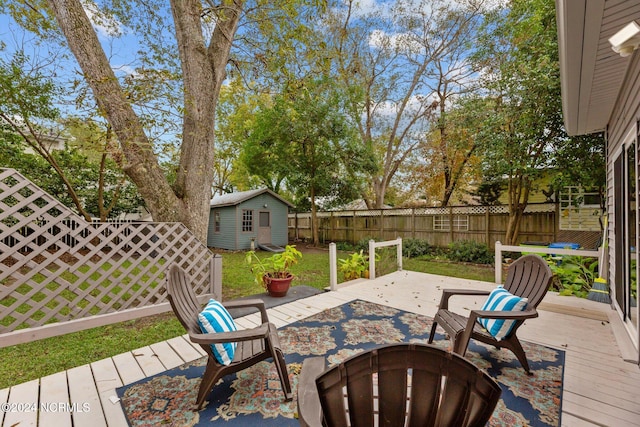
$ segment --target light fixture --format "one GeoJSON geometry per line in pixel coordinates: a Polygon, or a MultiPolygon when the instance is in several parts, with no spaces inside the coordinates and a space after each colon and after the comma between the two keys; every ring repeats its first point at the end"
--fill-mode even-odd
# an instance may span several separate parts
{"type": "Polygon", "coordinates": [[[609,39],[609,43],[611,44],[613,51],[624,57],[631,55],[640,45],[640,25],[639,25],[634,21],[625,26],[611,37],[609,39]]]}

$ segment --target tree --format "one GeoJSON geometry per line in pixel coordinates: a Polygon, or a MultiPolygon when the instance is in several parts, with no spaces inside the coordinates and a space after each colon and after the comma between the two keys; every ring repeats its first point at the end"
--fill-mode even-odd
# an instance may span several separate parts
{"type": "Polygon", "coordinates": [[[517,244],[520,220],[528,203],[529,194],[536,179],[543,170],[551,166],[557,144],[567,139],[562,122],[559,72],[555,12],[554,3],[548,0],[512,0],[507,11],[496,11],[488,20],[479,39],[476,60],[483,72],[488,104],[492,113],[483,124],[490,133],[483,136],[483,158],[486,175],[507,177],[509,220],[505,238],[506,244],[517,244]]]}
{"type": "Polygon", "coordinates": [[[226,86],[222,88],[218,108],[218,117],[216,123],[216,157],[214,167],[213,194],[220,194],[231,193],[234,189],[247,190],[259,185],[259,179],[251,175],[241,159],[245,143],[255,120],[255,113],[260,102],[270,98],[265,94],[255,94],[244,86],[240,78],[236,77],[226,86]]]}
{"type": "Polygon", "coordinates": [[[427,136],[427,142],[421,151],[421,161],[412,167],[411,178],[413,188],[422,190],[433,202],[443,207],[448,205],[454,195],[461,196],[468,193],[470,184],[478,181],[481,175],[480,170],[481,160],[478,155],[485,131],[484,122],[487,118],[486,100],[470,93],[456,98],[450,105],[446,111],[441,111],[441,116],[427,136]]]}
{"type": "Polygon", "coordinates": [[[80,121],[71,126],[61,120],[59,110],[52,106],[55,92],[60,91],[53,81],[42,73],[22,51],[17,51],[9,62],[0,58],[0,98],[4,99],[0,106],[0,140],[4,140],[3,149],[6,155],[0,159],[0,165],[15,168],[67,206],[74,209],[88,221],[95,216],[103,220],[124,210],[139,207],[141,203],[134,189],[126,180],[112,158],[108,158],[108,152],[86,142],[90,136],[95,139],[99,134],[109,143],[109,139],[94,126],[92,132],[74,135],[70,130],[89,125],[80,121]],[[87,153],[97,155],[92,160],[87,153]],[[64,141],[64,148],[56,147],[64,141]],[[123,189],[127,196],[121,198],[123,189]],[[79,146],[84,142],[84,150],[79,146]]]}
{"type": "Polygon", "coordinates": [[[372,165],[371,155],[355,139],[345,115],[341,97],[332,87],[331,80],[317,79],[297,82],[295,86],[274,97],[273,101],[261,107],[258,111],[244,151],[244,160],[249,171],[261,177],[265,185],[277,192],[283,184],[293,194],[308,197],[312,214],[313,244],[318,243],[317,206],[319,198],[344,200],[351,197],[359,190],[356,175],[372,165]]]}
{"type": "Polygon", "coordinates": [[[80,0],[50,0],[48,3],[87,81],[100,108],[104,113],[118,139],[126,161],[124,170],[136,185],[156,221],[181,221],[202,241],[206,241],[211,182],[213,178],[215,110],[220,89],[226,74],[225,69],[243,5],[242,1],[225,2],[206,11],[215,18],[214,28],[209,38],[205,39],[202,16],[204,11],[199,0],[171,1],[171,11],[182,69],[184,96],[183,104],[184,112],[182,142],[176,180],[172,188],[164,175],[140,117],[136,114],[113,70],[80,0]]]}
{"type": "MultiPolygon", "coordinates": [[[[377,171],[371,177],[370,192],[363,195],[369,207],[381,208],[386,192],[401,167],[412,158],[425,142],[425,134],[439,116],[444,120],[451,97],[464,91],[469,70],[464,61],[464,44],[482,10],[483,1],[467,1],[455,5],[447,1],[399,1],[390,6],[386,4],[368,13],[359,9],[357,1],[349,0],[328,18],[328,31],[336,35],[332,47],[336,77],[351,97],[350,114],[357,125],[362,143],[375,152],[379,160],[377,171]]],[[[443,128],[440,141],[446,145],[446,135],[443,128]]],[[[448,181],[452,177],[445,171],[448,181]]],[[[445,155],[446,150],[441,150],[441,155],[445,155]]]]}
{"type": "Polygon", "coordinates": [[[605,211],[606,205],[605,193],[606,187],[606,146],[604,137],[601,133],[567,138],[559,143],[556,150],[553,166],[558,172],[553,183],[554,189],[559,190],[565,186],[580,186],[586,189],[594,189],[599,193],[601,202],[601,209],[605,211]]]}
{"type": "MultiPolygon", "coordinates": [[[[232,44],[241,19],[251,15],[255,16],[254,22],[261,30],[272,31],[282,22],[296,22],[295,9],[296,2],[279,1],[271,2],[245,2],[241,0],[222,0],[216,3],[212,0],[171,0],[169,12],[165,2],[156,0],[112,2],[112,9],[92,10],[92,14],[105,22],[116,16],[129,27],[135,29],[147,50],[142,56],[142,67],[156,68],[157,72],[149,74],[156,85],[165,85],[170,79],[182,91],[183,97],[179,110],[183,118],[179,156],[173,184],[169,183],[158,160],[153,141],[148,134],[140,114],[136,113],[132,99],[116,76],[80,0],[48,0],[48,4],[77,61],[97,103],[115,133],[126,161],[124,169],[129,178],[135,183],[155,221],[182,221],[202,242],[206,241],[209,207],[213,177],[216,108],[220,91],[226,77],[232,44]],[[270,19],[269,12],[285,10],[277,19],[270,19]]],[[[319,6],[319,2],[313,1],[311,6],[319,6]]]]}

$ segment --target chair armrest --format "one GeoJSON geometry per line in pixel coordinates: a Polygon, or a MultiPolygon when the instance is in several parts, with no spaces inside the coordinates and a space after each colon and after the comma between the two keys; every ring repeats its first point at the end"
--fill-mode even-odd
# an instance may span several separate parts
{"type": "Polygon", "coordinates": [[[235,342],[266,338],[269,333],[269,323],[264,323],[258,327],[230,332],[211,333],[201,334],[189,333],[190,341],[201,344],[212,344],[230,342],[235,342]]]}
{"type": "Polygon", "coordinates": [[[470,317],[470,321],[473,317],[473,322],[478,318],[500,319],[521,320],[538,317],[537,310],[532,307],[522,311],[491,311],[475,310],[471,310],[470,317]]]}
{"type": "Polygon", "coordinates": [[[448,309],[448,301],[451,296],[458,295],[474,296],[485,295],[489,295],[490,291],[483,290],[469,289],[443,289],[442,294],[441,300],[439,306],[440,309],[448,309]]]}
{"type": "Polygon", "coordinates": [[[322,411],[315,379],[325,371],[325,357],[311,357],[304,359],[298,383],[298,392],[297,405],[299,422],[301,426],[318,427],[322,427],[322,411]]]}
{"type": "Polygon", "coordinates": [[[265,305],[263,300],[255,298],[250,299],[238,300],[227,301],[221,304],[227,309],[242,308],[248,308],[252,307],[256,308],[260,311],[262,323],[268,323],[269,321],[265,305]]]}

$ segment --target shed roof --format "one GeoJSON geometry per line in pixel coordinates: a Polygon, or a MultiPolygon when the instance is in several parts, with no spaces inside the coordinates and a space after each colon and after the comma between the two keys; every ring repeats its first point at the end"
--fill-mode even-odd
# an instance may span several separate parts
{"type": "Polygon", "coordinates": [[[587,134],[604,130],[609,122],[632,57],[637,55],[622,57],[612,50],[608,39],[627,24],[634,20],[640,20],[640,1],[634,0],[556,0],[556,10],[558,29],[559,56],[561,72],[562,100],[565,128],[570,135],[587,134]]]}
{"type": "Polygon", "coordinates": [[[283,203],[290,207],[294,207],[291,203],[281,197],[276,193],[266,188],[257,189],[240,192],[229,193],[222,195],[217,195],[212,198],[210,202],[210,207],[217,207],[234,206],[253,198],[266,193],[279,200],[283,203]]]}

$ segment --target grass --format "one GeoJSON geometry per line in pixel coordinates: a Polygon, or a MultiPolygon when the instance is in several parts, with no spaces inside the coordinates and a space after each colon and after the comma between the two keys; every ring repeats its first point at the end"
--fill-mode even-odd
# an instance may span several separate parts
{"type": "MultiPolygon", "coordinates": [[[[0,390],[13,385],[28,381],[129,351],[184,334],[184,330],[172,313],[167,313],[141,319],[128,321],[10,347],[0,348],[0,390]]],[[[244,253],[223,253],[223,301],[265,292],[262,286],[255,284],[252,275],[244,261],[244,253]]],[[[449,276],[493,282],[494,270],[490,267],[470,265],[460,268],[460,264],[422,259],[403,259],[403,269],[449,276]]],[[[295,284],[302,284],[322,289],[329,285],[329,258],[328,251],[304,252],[303,259],[293,269],[293,273],[297,276],[295,284]]],[[[347,257],[347,252],[338,256],[347,257]]]]}

